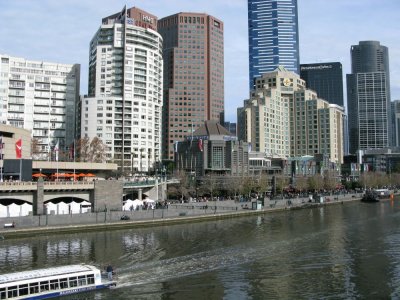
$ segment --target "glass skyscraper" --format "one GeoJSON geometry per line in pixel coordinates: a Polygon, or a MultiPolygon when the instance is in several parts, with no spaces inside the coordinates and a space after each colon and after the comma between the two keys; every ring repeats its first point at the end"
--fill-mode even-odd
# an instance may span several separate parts
{"type": "Polygon", "coordinates": [[[339,105],[343,107],[344,106],[343,95],[343,81],[342,64],[339,62],[329,62],[327,63],[301,64],[300,67],[300,73],[301,79],[306,80],[306,87],[313,90],[317,92],[319,98],[326,100],[330,103],[339,105]]]}
{"type": "Polygon", "coordinates": [[[248,0],[248,19],[249,41],[249,79],[250,91],[254,86],[254,78],[259,77],[265,73],[274,71],[279,65],[283,66],[288,70],[299,74],[299,46],[298,19],[297,0],[248,0]]]}
{"type": "Polygon", "coordinates": [[[392,126],[391,119],[389,64],[388,48],[382,45],[377,41],[362,41],[357,45],[351,46],[351,57],[352,73],[347,75],[347,87],[349,127],[349,147],[350,153],[354,154],[357,150],[361,150],[383,148],[390,146],[392,126]]]}

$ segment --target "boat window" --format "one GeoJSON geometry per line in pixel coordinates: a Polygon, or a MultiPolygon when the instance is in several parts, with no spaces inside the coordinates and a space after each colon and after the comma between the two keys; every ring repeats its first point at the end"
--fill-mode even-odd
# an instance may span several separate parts
{"type": "Polygon", "coordinates": [[[58,279],[54,279],[56,280],[51,280],[50,283],[50,290],[54,290],[59,289],[59,284],[58,279]]]}
{"type": "Polygon", "coordinates": [[[27,295],[29,294],[28,285],[29,284],[22,284],[24,285],[19,285],[19,296],[27,295]]]}
{"type": "Polygon", "coordinates": [[[0,299],[6,299],[6,289],[4,288],[0,288],[0,299]]]}
{"type": "Polygon", "coordinates": [[[49,282],[47,281],[41,281],[40,284],[40,289],[41,291],[45,291],[49,290],[49,282]]]}
{"type": "Polygon", "coordinates": [[[18,295],[18,287],[16,286],[12,286],[8,287],[8,298],[10,298],[17,297],[18,295]]]}
{"type": "Polygon", "coordinates": [[[34,294],[39,293],[39,285],[36,281],[35,283],[30,283],[29,288],[30,286],[30,294],[34,294]]]}
{"type": "Polygon", "coordinates": [[[70,277],[69,280],[69,286],[72,287],[76,287],[77,285],[77,277],[70,277]]]}
{"type": "Polygon", "coordinates": [[[64,279],[60,279],[60,288],[63,289],[68,288],[68,279],[66,278],[62,278],[64,279]]]}
{"type": "Polygon", "coordinates": [[[87,276],[88,284],[94,284],[95,280],[94,281],[94,276],[95,275],[91,274],[87,276]]]}
{"type": "Polygon", "coordinates": [[[78,286],[81,286],[86,285],[86,277],[85,275],[83,276],[79,276],[78,279],[78,286]]]}

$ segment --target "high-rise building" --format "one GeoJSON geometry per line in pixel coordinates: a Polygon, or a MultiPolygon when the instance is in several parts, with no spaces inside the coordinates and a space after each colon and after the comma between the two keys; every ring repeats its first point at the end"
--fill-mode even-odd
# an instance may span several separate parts
{"type": "Polygon", "coordinates": [[[396,147],[400,147],[400,100],[395,100],[391,102],[392,109],[391,107],[392,119],[392,134],[393,138],[392,145],[396,147]]]}
{"type": "Polygon", "coordinates": [[[82,135],[91,138],[98,136],[106,146],[107,159],[118,164],[124,173],[149,172],[161,158],[162,92],[163,73],[162,44],[162,37],[157,31],[157,18],[153,15],[134,7],[127,10],[125,6],[122,11],[103,19],[101,26],[94,36],[90,43],[89,74],[89,95],[82,100],[82,135]]]}
{"type": "Polygon", "coordinates": [[[80,83],[80,64],[63,64],[40,61],[33,61],[6,55],[0,55],[0,106],[0,123],[26,129],[31,131],[34,145],[33,158],[41,160],[50,160],[55,159],[53,149],[57,143],[60,153],[68,150],[67,148],[72,144],[77,135],[77,125],[78,121],[76,117],[78,108],[80,83]]]}
{"type": "Polygon", "coordinates": [[[349,152],[354,155],[357,150],[361,150],[383,148],[390,146],[391,142],[391,116],[389,66],[388,48],[380,45],[378,41],[362,41],[357,45],[351,46],[351,57],[352,73],[347,75],[347,97],[349,137],[349,152]]]}
{"type": "Polygon", "coordinates": [[[279,65],[283,66],[288,70],[299,74],[299,41],[298,18],[297,0],[248,0],[248,19],[249,41],[249,82],[250,90],[254,89],[254,78],[259,77],[265,73],[274,71],[279,65]]]}
{"type": "Polygon", "coordinates": [[[238,137],[251,144],[253,151],[263,152],[268,156],[286,158],[290,157],[323,154],[332,162],[338,164],[343,162],[343,117],[344,111],[342,107],[335,104],[330,104],[325,100],[319,98],[315,92],[306,88],[306,83],[298,75],[279,66],[274,72],[265,73],[255,81],[256,85],[249,100],[245,100],[243,108],[238,109],[238,137]]]}
{"type": "Polygon", "coordinates": [[[174,160],[174,142],[183,141],[186,136],[191,134],[207,120],[219,120],[220,114],[224,109],[224,48],[223,39],[224,29],[223,22],[210,15],[198,13],[179,13],[158,20],[158,31],[163,36],[164,78],[163,143],[163,159],[174,160]]]}
{"type": "Polygon", "coordinates": [[[326,63],[300,64],[300,77],[306,81],[306,87],[313,90],[317,92],[318,96],[319,97],[328,101],[329,103],[336,104],[343,107],[344,106],[343,95],[343,79],[342,64],[339,62],[330,62],[326,63]]]}

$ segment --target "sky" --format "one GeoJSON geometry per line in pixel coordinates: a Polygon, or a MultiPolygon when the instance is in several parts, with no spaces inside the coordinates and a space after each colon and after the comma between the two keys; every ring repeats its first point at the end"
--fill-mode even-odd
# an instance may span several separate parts
{"type": "MultiPolygon", "coordinates": [[[[236,110],[243,105],[243,101],[249,97],[247,8],[247,0],[140,0],[134,1],[122,0],[0,0],[0,53],[32,60],[72,64],[77,63],[81,64],[81,94],[87,94],[89,43],[100,26],[102,18],[120,11],[124,6],[140,8],[160,18],[180,12],[197,12],[210,14],[224,22],[225,66],[225,115],[227,121],[236,122],[236,110]]],[[[359,41],[374,40],[389,48],[391,91],[391,100],[400,99],[400,23],[398,17],[400,10],[400,0],[298,0],[300,55],[300,63],[341,62],[343,66],[344,86],[346,73],[350,73],[350,45],[357,45],[359,41]]]]}

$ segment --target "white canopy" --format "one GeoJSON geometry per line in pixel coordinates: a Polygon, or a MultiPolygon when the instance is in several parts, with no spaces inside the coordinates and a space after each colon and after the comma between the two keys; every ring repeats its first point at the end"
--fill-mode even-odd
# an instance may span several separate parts
{"type": "Polygon", "coordinates": [[[129,199],[127,200],[126,200],[123,206],[123,210],[136,210],[138,207],[143,206],[143,201],[142,201],[138,199],[133,200],[129,199]]]}

